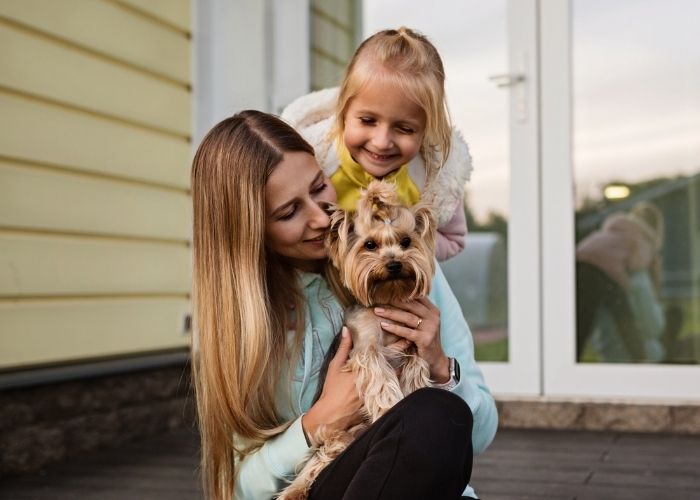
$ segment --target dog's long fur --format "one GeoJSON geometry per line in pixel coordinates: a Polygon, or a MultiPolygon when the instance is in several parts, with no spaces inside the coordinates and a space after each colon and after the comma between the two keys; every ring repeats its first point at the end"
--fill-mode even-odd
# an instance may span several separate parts
{"type": "MultiPolygon", "coordinates": [[[[347,430],[330,432],[322,426],[313,437],[314,442],[321,443],[296,478],[279,496],[280,500],[306,499],[311,486],[321,471],[361,433],[406,395],[430,383],[428,364],[416,354],[415,345],[402,352],[387,346],[400,338],[381,330],[379,318],[373,312],[373,306],[398,301],[408,301],[428,294],[435,269],[435,220],[430,206],[421,202],[410,209],[399,204],[393,184],[374,180],[362,194],[355,213],[351,214],[333,206],[330,211],[331,221],[326,243],[331,261],[337,271],[339,279],[359,304],[346,309],[345,322],[352,334],[353,348],[346,366],[347,370],[357,373],[356,383],[362,402],[363,422],[347,430]]],[[[318,396],[324,380],[328,362],[335,353],[339,339],[338,335],[328,355],[321,376],[318,396]]]]}

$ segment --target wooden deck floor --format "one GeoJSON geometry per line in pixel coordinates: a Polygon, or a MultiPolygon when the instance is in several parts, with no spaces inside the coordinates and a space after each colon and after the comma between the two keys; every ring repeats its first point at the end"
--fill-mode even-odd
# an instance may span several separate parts
{"type": "MultiPolygon", "coordinates": [[[[471,482],[484,500],[522,499],[605,499],[649,499],[700,500],[700,437],[588,432],[502,430],[488,451],[476,459],[471,482]]],[[[179,431],[137,443],[129,443],[115,449],[94,452],[66,462],[53,465],[40,473],[0,480],[0,499],[142,499],[146,500],[201,499],[196,473],[197,437],[192,431],[179,431]]]]}

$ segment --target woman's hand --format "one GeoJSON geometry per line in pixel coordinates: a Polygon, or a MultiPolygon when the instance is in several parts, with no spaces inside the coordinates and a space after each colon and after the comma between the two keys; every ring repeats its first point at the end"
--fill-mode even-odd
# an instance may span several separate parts
{"type": "Polygon", "coordinates": [[[417,348],[418,355],[427,362],[430,368],[430,375],[432,380],[437,383],[444,383],[450,379],[449,366],[449,360],[442,348],[440,340],[440,310],[426,298],[422,297],[408,302],[392,302],[389,307],[377,307],[373,310],[377,316],[391,320],[399,324],[393,324],[389,322],[381,322],[381,326],[385,331],[394,334],[414,343],[417,348]]]}
{"type": "Polygon", "coordinates": [[[352,339],[347,328],[343,327],[340,344],[334,357],[329,364],[321,396],[302,418],[302,428],[315,446],[317,444],[314,437],[319,426],[323,425],[330,430],[345,430],[362,420],[362,416],[360,412],[361,404],[355,382],[356,374],[344,369],[352,346],[352,339]]]}

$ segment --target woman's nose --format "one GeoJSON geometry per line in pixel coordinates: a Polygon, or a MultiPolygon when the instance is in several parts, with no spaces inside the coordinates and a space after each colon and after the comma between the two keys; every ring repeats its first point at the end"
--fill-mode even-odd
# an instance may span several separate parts
{"type": "Polygon", "coordinates": [[[324,229],[328,227],[330,223],[330,218],[326,212],[321,206],[316,203],[312,203],[312,211],[311,216],[309,222],[309,226],[314,229],[324,229]]]}

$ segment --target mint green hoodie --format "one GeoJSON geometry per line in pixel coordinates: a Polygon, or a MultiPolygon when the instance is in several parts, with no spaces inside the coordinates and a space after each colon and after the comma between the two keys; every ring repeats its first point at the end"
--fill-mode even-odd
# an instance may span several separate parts
{"type": "MultiPolygon", "coordinates": [[[[300,273],[300,284],[306,297],[305,312],[305,333],[300,358],[290,384],[288,380],[279,382],[277,402],[278,411],[283,419],[293,422],[287,430],[266,442],[260,449],[239,464],[239,474],[236,485],[235,498],[239,500],[253,500],[270,499],[285,487],[301,467],[310,454],[303,432],[300,418],[311,406],[319,381],[319,372],[326,353],[335,335],[342,328],[343,310],[321,276],[313,273],[300,273]]],[[[446,355],[457,359],[461,369],[461,380],[452,391],[466,401],[472,411],[474,423],[472,434],[472,443],[475,455],[481,453],[491,442],[496,432],[498,419],[495,403],[475,362],[472,336],[458,303],[438,265],[429,298],[441,311],[441,342],[446,355]]],[[[476,496],[470,486],[463,495],[476,496]]]]}

